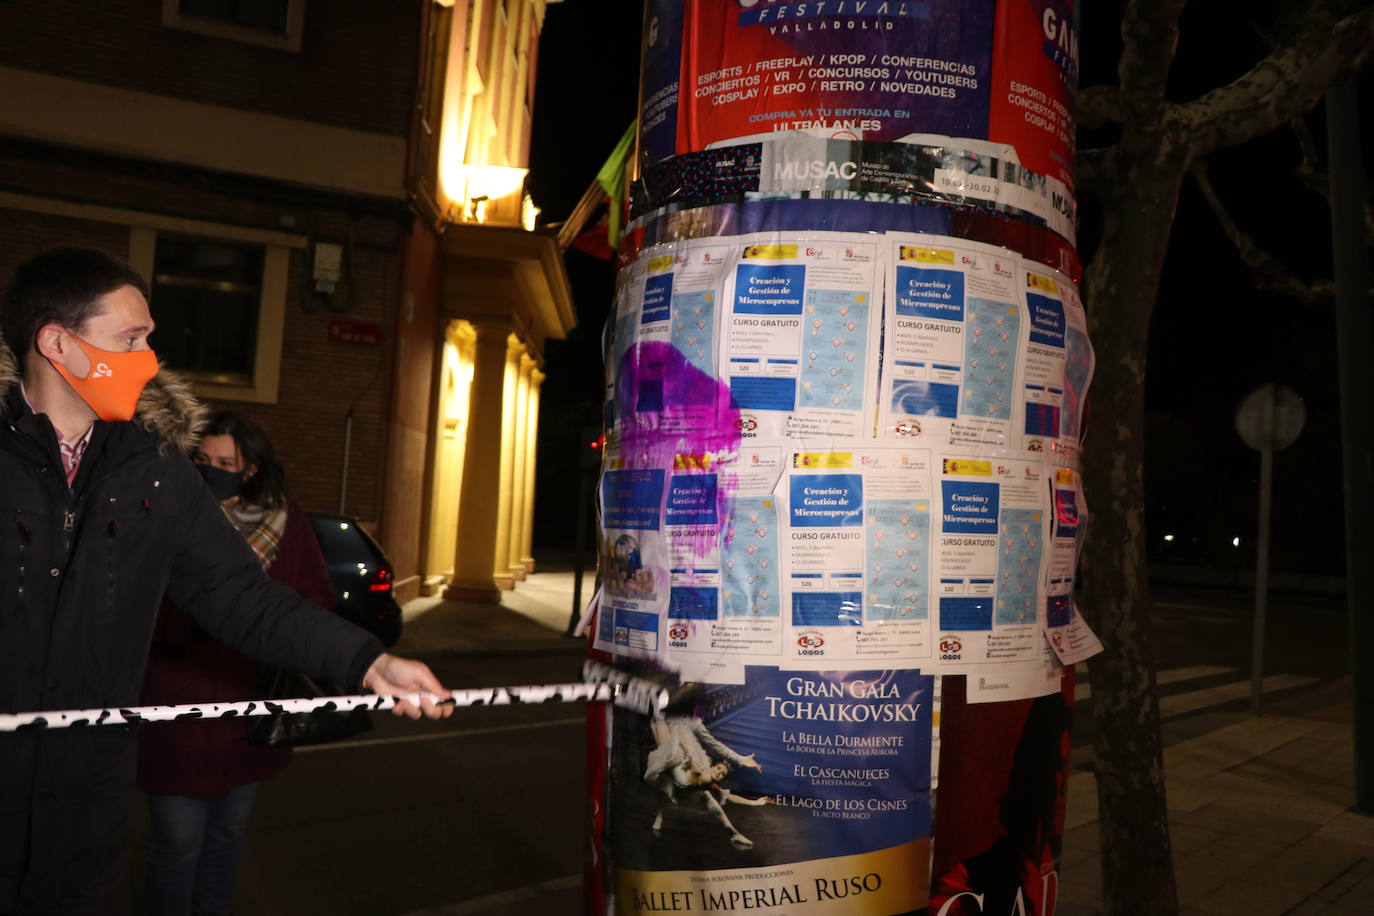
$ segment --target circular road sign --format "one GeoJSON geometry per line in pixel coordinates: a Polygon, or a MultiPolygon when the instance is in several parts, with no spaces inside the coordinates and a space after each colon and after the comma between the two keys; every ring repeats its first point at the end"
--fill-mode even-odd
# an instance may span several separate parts
{"type": "Polygon", "coordinates": [[[1272,449],[1281,450],[1292,444],[1301,432],[1305,421],[1305,408],[1301,397],[1289,387],[1267,382],[1244,397],[1237,409],[1235,417],[1235,428],[1245,443],[1256,450],[1272,449]]]}

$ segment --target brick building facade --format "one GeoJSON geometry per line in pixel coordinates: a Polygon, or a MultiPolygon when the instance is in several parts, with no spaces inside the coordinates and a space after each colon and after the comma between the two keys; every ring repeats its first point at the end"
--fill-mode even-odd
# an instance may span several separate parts
{"type": "MultiPolygon", "coordinates": [[[[560,260],[550,260],[546,234],[525,229],[531,209],[520,183],[504,195],[473,193],[479,178],[523,176],[530,112],[527,93],[545,0],[326,0],[288,0],[242,5],[193,0],[114,0],[102,4],[18,0],[0,5],[0,278],[33,253],[61,244],[90,244],[124,257],[150,279],[158,353],[191,377],[206,401],[248,414],[264,426],[279,451],[294,498],[311,511],[346,510],[379,534],[395,565],[402,599],[454,578],[458,544],[503,543],[502,566],[467,583],[488,598],[509,581],[509,558],[522,520],[490,513],[460,522],[453,470],[437,462],[461,450],[441,410],[479,418],[492,407],[471,399],[457,410],[442,370],[453,345],[476,339],[473,322],[503,328],[529,364],[510,386],[465,388],[505,412],[529,411],[528,385],[543,337],[560,336],[571,326],[571,308],[560,260]],[[469,299],[475,276],[511,270],[525,278],[523,294],[494,293],[478,304],[469,299]],[[443,144],[460,133],[469,141],[460,149],[443,144]],[[434,539],[436,526],[455,537],[434,539]]],[[[515,437],[535,432],[527,423],[497,430],[506,448],[473,456],[514,488],[521,479],[515,437]]]]}

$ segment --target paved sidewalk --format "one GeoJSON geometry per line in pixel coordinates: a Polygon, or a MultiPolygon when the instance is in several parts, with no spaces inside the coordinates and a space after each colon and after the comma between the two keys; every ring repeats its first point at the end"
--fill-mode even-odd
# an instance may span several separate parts
{"type": "MultiPolygon", "coordinates": [[[[448,601],[439,596],[415,599],[403,607],[404,630],[394,649],[398,654],[422,658],[434,656],[491,656],[558,652],[585,653],[585,640],[564,636],[570,622],[574,575],[570,569],[556,568],[531,574],[513,590],[502,592],[500,603],[448,601]]],[[[595,571],[589,570],[583,574],[583,603],[589,602],[595,591],[595,571]]]]}
{"type": "MultiPolygon", "coordinates": [[[[1273,714],[1249,718],[1165,748],[1166,787],[1181,911],[1186,916],[1270,916],[1318,914],[1365,916],[1374,912],[1374,819],[1349,811],[1354,795],[1354,772],[1349,686],[1345,681],[1330,689],[1281,704],[1273,714]]],[[[1071,776],[1062,869],[1062,896],[1057,916],[1088,916],[1102,912],[1095,776],[1085,772],[1071,776]]]]}
{"type": "MultiPolygon", "coordinates": [[[[1179,723],[1186,738],[1165,747],[1166,786],[1181,908],[1185,916],[1299,916],[1322,914],[1365,916],[1374,912],[1374,820],[1349,811],[1355,792],[1349,684],[1344,682],[1266,707],[1266,715],[1254,719],[1239,711],[1215,715],[1222,727],[1196,735],[1197,721],[1179,723]]],[[[405,606],[406,626],[396,651],[417,656],[583,653],[585,641],[564,636],[571,610],[572,573],[564,568],[533,574],[495,604],[451,602],[437,598],[418,599],[405,606]]],[[[1071,776],[1058,916],[1092,916],[1103,911],[1094,777],[1089,771],[1071,776]]],[[[557,881],[431,911],[446,916],[473,913],[523,912],[532,916],[577,911],[577,875],[557,881]]],[[[592,598],[594,576],[589,571],[584,580],[584,602],[592,598]]]]}

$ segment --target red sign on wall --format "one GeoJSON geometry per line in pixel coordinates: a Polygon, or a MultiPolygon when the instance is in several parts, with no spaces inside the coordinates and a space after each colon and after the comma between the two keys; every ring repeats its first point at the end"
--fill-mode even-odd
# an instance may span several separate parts
{"type": "Polygon", "coordinates": [[[368,346],[375,346],[381,343],[382,331],[380,325],[334,319],[329,322],[329,339],[333,341],[368,346]]]}

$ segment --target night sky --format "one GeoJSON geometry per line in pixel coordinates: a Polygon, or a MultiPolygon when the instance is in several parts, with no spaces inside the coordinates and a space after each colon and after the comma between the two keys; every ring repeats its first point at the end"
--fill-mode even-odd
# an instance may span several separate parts
{"type": "MultiPolygon", "coordinates": [[[[1185,181],[1152,327],[1148,375],[1147,514],[1151,559],[1242,570],[1253,563],[1259,458],[1234,432],[1233,415],[1241,397],[1266,380],[1286,384],[1305,398],[1308,423],[1296,444],[1276,456],[1273,561],[1276,570],[1338,574],[1343,570],[1340,459],[1333,303],[1305,306],[1292,298],[1259,293],[1194,183],[1185,181]]],[[[531,160],[531,193],[548,221],[559,221],[570,211],[635,114],[642,10],[640,0],[569,0],[549,6],[541,44],[531,160]]],[[[611,264],[571,250],[565,257],[580,323],[567,341],[548,343],[550,385],[546,385],[541,434],[539,533],[546,544],[568,540],[567,500],[551,497],[576,485],[567,457],[584,446],[582,428],[598,424],[601,389],[600,335],[615,284],[611,264]]],[[[1331,275],[1328,212],[1324,200],[1304,189],[1292,173],[1301,158],[1294,133],[1287,130],[1210,159],[1211,178],[1244,228],[1307,280],[1331,275]]],[[[1189,100],[1244,73],[1266,51],[1262,34],[1273,34],[1268,1],[1245,5],[1254,20],[1237,17],[1231,2],[1194,0],[1183,15],[1178,53],[1169,80],[1170,99],[1189,100]]],[[[1120,48],[1118,4],[1098,0],[1083,5],[1081,86],[1113,83],[1120,48]]],[[[1080,252],[1090,259],[1099,217],[1091,200],[1080,199],[1080,252]]],[[[1325,146],[1321,104],[1307,120],[1320,148],[1325,146]]],[[[1363,125],[1366,175],[1374,146],[1368,121],[1363,125]]],[[[1361,98],[1371,98],[1374,84],[1365,75],[1361,98]]],[[[1109,137],[1080,137],[1084,147],[1109,137]]]]}

